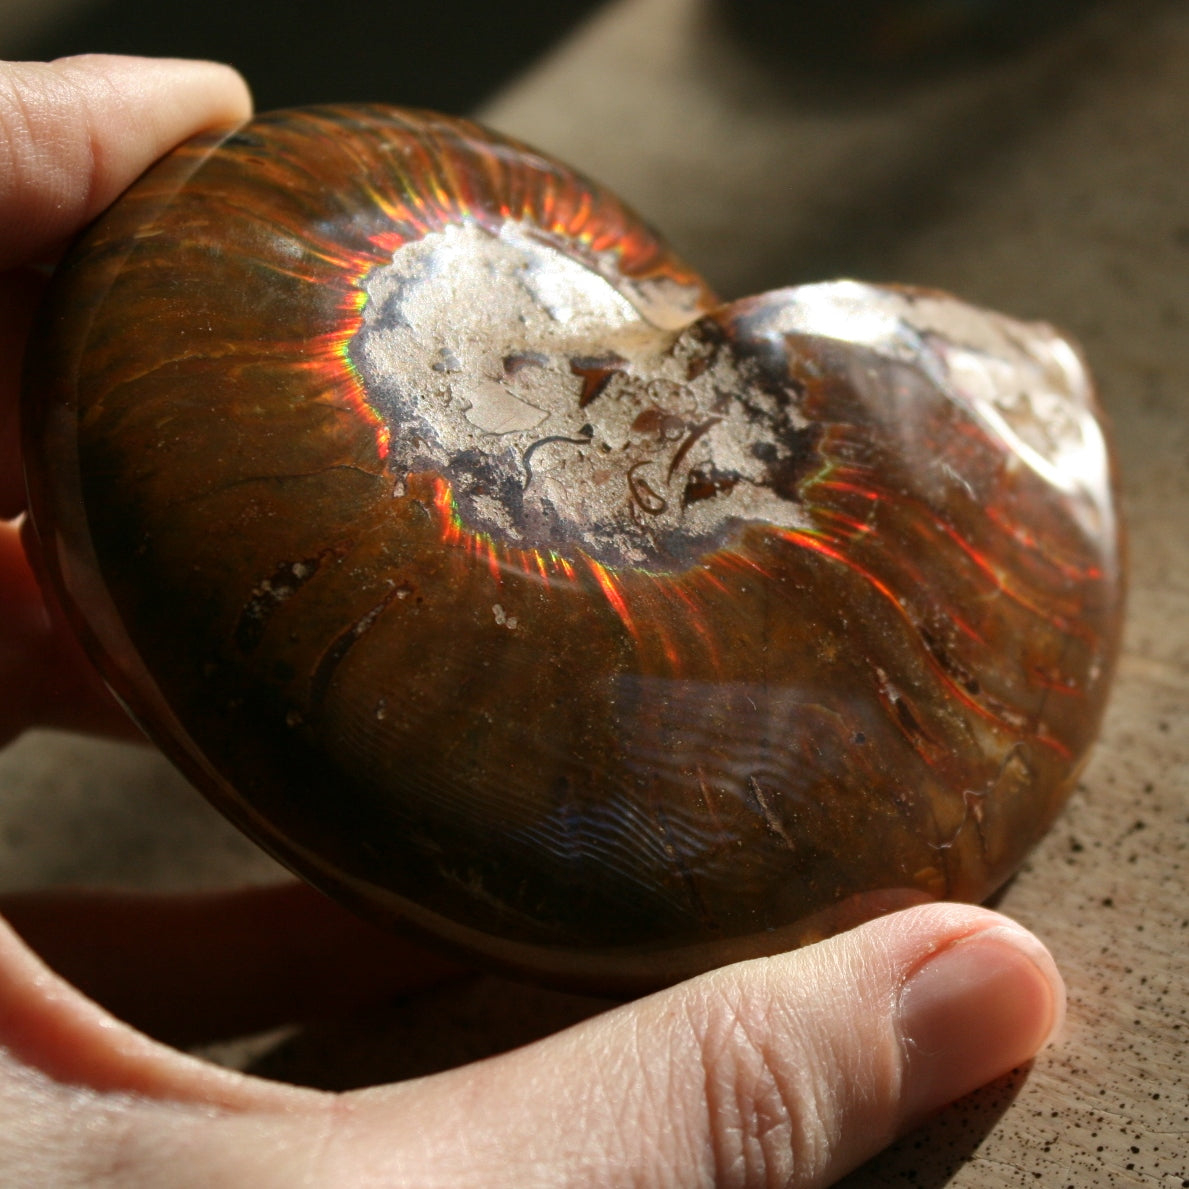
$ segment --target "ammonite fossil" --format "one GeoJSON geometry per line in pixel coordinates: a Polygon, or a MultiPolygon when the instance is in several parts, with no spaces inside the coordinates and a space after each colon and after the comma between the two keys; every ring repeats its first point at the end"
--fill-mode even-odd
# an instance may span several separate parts
{"type": "Polygon", "coordinates": [[[269,115],[187,144],[152,169],[76,245],[58,273],[31,354],[25,411],[31,502],[47,578],[110,683],[148,733],[232,819],[301,875],[370,917],[423,930],[494,965],[545,980],[619,991],[659,984],[718,963],[810,941],[881,911],[926,898],[984,899],[1014,871],[1068,795],[1101,719],[1120,624],[1121,570],[1108,450],[1078,352],[1052,329],[976,310],[939,292],[841,282],[788,289],[725,305],[610,193],[534,151],[459,120],[376,107],[330,107],[269,115]]]}

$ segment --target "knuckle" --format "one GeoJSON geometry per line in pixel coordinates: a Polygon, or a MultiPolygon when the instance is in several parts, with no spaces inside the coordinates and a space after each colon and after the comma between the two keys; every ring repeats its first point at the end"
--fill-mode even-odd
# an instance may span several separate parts
{"type": "Polygon", "coordinates": [[[804,1182],[827,1163],[830,1135],[828,1096],[802,1022],[778,1012],[768,998],[725,980],[692,1009],[690,1025],[698,1044],[703,1076],[708,1150],[716,1186],[779,1186],[804,1182]]]}

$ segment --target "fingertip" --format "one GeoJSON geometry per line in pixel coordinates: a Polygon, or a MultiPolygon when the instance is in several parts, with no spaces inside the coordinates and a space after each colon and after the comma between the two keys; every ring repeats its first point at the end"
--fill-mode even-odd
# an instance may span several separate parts
{"type": "Polygon", "coordinates": [[[217,125],[234,125],[250,115],[251,99],[246,83],[232,68],[212,62],[85,54],[48,63],[0,63],[0,148],[7,166],[0,176],[0,268],[35,259],[73,234],[105,208],[154,161],[186,138],[217,125]]]}
{"type": "Polygon", "coordinates": [[[1029,1061],[1061,1032],[1065,1008],[1065,985],[1050,952],[1031,932],[1003,915],[976,905],[939,901],[894,912],[804,949],[718,971],[706,977],[734,990],[726,996],[730,1015],[745,1021],[769,1068],[785,1081],[788,1117],[800,1126],[802,1137],[794,1164],[801,1169],[794,1185],[827,1185],[948,1104],[1029,1061]]]}
{"type": "Polygon", "coordinates": [[[232,65],[208,60],[92,53],[59,58],[48,65],[64,75],[91,81],[104,88],[111,88],[139,102],[161,102],[172,108],[188,106],[210,125],[240,121],[252,113],[252,98],[247,82],[232,65]]]}
{"type": "Polygon", "coordinates": [[[907,975],[897,997],[897,1026],[902,1051],[901,1112],[904,1127],[910,1127],[925,1116],[1030,1060],[1061,1031],[1065,1010],[1065,984],[1050,953],[1034,935],[1002,917],[927,954],[907,975]]]}

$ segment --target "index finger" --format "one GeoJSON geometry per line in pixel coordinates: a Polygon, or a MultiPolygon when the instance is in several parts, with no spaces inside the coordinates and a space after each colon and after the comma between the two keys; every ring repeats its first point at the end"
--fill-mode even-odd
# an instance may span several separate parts
{"type": "Polygon", "coordinates": [[[245,83],[233,69],[215,63],[91,54],[47,63],[0,63],[0,270],[36,258],[89,222],[158,157],[189,136],[217,124],[237,122],[250,114],[251,100],[245,83]]]}
{"type": "MultiPolygon", "coordinates": [[[[251,101],[245,82],[232,69],[214,63],[93,55],[45,63],[0,63],[0,271],[37,259],[88,223],[160,156],[191,135],[216,124],[236,122],[250,115],[251,101]]],[[[23,506],[16,424],[16,394],[24,341],[43,277],[17,271],[0,276],[0,517],[16,516],[23,506]]]]}

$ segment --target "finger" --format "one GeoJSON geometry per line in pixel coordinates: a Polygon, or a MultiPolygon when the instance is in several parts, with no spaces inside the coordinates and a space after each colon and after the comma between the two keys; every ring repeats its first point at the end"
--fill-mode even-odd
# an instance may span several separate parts
{"type": "MultiPolygon", "coordinates": [[[[209,63],[142,59],[96,55],[45,63],[0,63],[0,269],[36,258],[81,227],[107,205],[155,159],[184,138],[211,125],[239,120],[247,116],[251,104],[244,82],[231,69],[209,63]]],[[[13,526],[0,523],[0,604],[7,637],[0,646],[0,745],[34,722],[128,734],[126,718],[98,683],[89,664],[39,600],[13,526]]],[[[24,508],[16,417],[19,359],[42,278],[17,269],[0,278],[0,517],[7,519],[24,508]]]]}
{"type": "Polygon", "coordinates": [[[48,63],[0,63],[0,269],[36,258],[76,231],[112,202],[149,164],[184,139],[208,127],[243,120],[250,111],[250,98],[243,80],[230,68],[212,63],[89,54],[48,63]]]}
{"type": "Polygon", "coordinates": [[[25,342],[45,281],[32,270],[17,270],[0,277],[0,519],[13,519],[23,511],[25,504],[25,490],[21,462],[18,418],[20,373],[25,342]]]}
{"type": "Polygon", "coordinates": [[[53,970],[122,1020],[168,1042],[183,1045],[248,1034],[283,1024],[343,1014],[462,973],[461,966],[364,922],[306,885],[289,884],[225,892],[166,896],[103,891],[58,891],[0,897],[0,909],[11,925],[53,970]]]}
{"type": "Polygon", "coordinates": [[[133,739],[141,737],[131,720],[107,690],[70,629],[48,608],[28,563],[23,535],[16,524],[0,521],[0,677],[0,747],[32,725],[43,725],[133,739]]]}
{"type": "MultiPolygon", "coordinates": [[[[186,137],[213,125],[241,120],[250,113],[250,98],[243,80],[231,69],[211,63],[92,55],[45,63],[0,63],[0,274],[18,264],[39,259],[94,218],[152,162],[186,137]]],[[[11,518],[24,508],[16,418],[20,361],[28,328],[44,276],[15,270],[0,276],[0,518],[11,518]]]]}
{"type": "Polygon", "coordinates": [[[1063,1018],[1063,985],[1048,952],[1025,930],[984,908],[932,904],[893,915],[795,953],[723,969],[504,1057],[414,1083],[356,1093],[322,1159],[332,1184],[418,1169],[423,1183],[454,1186],[614,1184],[828,1185],[926,1115],[1028,1059],[1042,1046],[1063,1018]]]}
{"type": "MultiPolygon", "coordinates": [[[[97,1093],[113,1093],[122,1097],[197,1102],[209,1108],[268,1108],[271,1103],[292,1098],[282,1088],[232,1073],[178,1053],[123,1024],[62,980],[34,954],[4,920],[0,918],[0,1136],[0,1184],[88,1184],[97,1180],[14,1179],[8,1176],[3,1151],[19,1132],[3,1125],[14,1065],[70,1089],[85,1087],[97,1093]]],[[[18,1093],[15,1106],[28,1110],[34,1096],[18,1093]]]]}

